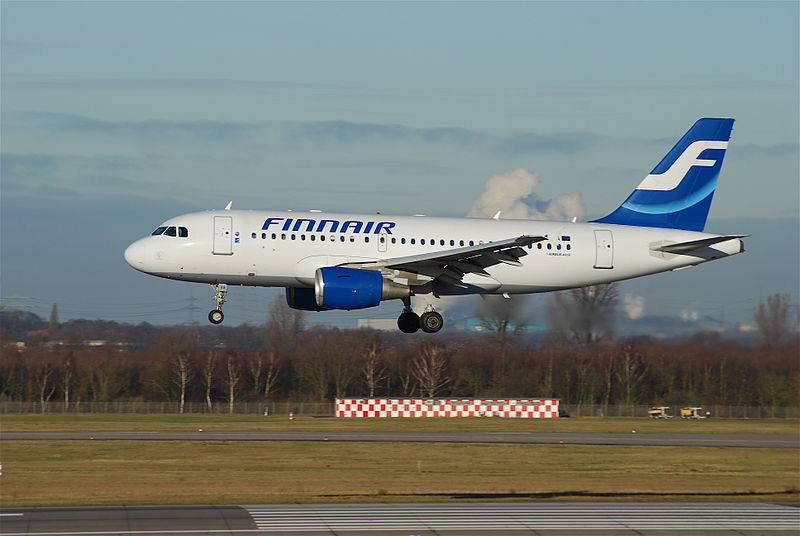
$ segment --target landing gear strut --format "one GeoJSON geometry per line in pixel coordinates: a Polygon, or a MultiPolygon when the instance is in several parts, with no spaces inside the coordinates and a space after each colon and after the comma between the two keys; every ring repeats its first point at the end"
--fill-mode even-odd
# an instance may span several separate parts
{"type": "Polygon", "coordinates": [[[410,301],[410,297],[402,298],[404,306],[403,311],[399,317],[397,323],[400,330],[405,333],[414,333],[421,329],[425,332],[430,333],[438,332],[443,327],[443,320],[442,315],[433,310],[433,307],[429,305],[426,311],[420,316],[412,311],[410,301]]]}
{"type": "Polygon", "coordinates": [[[214,299],[217,308],[209,312],[208,317],[209,321],[213,324],[220,324],[224,319],[224,315],[221,309],[226,299],[227,285],[225,283],[213,284],[215,292],[214,299]]]}

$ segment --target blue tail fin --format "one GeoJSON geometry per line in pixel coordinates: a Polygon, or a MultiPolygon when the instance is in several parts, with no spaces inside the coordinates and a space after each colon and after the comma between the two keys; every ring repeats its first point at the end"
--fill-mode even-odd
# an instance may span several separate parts
{"type": "Polygon", "coordinates": [[[649,227],[671,228],[700,231],[704,228],[734,121],[726,118],[705,118],[698,120],[633,192],[622,205],[609,215],[594,222],[649,227]]]}

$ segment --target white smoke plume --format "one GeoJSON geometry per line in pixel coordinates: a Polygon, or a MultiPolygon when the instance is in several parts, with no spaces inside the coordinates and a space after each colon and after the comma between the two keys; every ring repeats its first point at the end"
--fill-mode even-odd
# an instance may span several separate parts
{"type": "Polygon", "coordinates": [[[570,220],[574,218],[581,219],[585,218],[585,209],[580,193],[562,194],[549,201],[541,200],[534,192],[540,183],[538,175],[525,169],[520,168],[490,177],[485,184],[484,191],[474,203],[467,215],[471,217],[490,217],[500,211],[503,218],[541,220],[570,220]]]}
{"type": "Polygon", "coordinates": [[[628,294],[623,296],[623,309],[629,319],[634,320],[640,318],[644,315],[645,307],[645,297],[628,294]]]}

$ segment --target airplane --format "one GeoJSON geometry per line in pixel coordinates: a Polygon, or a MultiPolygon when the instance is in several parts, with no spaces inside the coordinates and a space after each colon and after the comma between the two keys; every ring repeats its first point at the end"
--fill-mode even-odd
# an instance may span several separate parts
{"type": "Polygon", "coordinates": [[[744,252],[743,235],[716,235],[703,232],[724,157],[731,135],[734,118],[702,118],[696,122],[616,210],[604,217],[588,222],[503,220],[498,213],[491,219],[343,214],[287,211],[233,210],[230,202],[225,209],[196,212],[172,218],[159,225],[151,234],[129,245],[123,257],[137,271],[167,279],[212,284],[216,307],[207,314],[211,324],[221,324],[228,285],[284,287],[287,306],[307,311],[350,310],[374,307],[386,300],[400,300],[403,307],[396,324],[405,333],[440,331],[445,321],[431,304],[420,316],[411,309],[411,298],[424,293],[439,296],[482,294],[510,295],[548,292],[614,282],[688,267],[744,252]]]}

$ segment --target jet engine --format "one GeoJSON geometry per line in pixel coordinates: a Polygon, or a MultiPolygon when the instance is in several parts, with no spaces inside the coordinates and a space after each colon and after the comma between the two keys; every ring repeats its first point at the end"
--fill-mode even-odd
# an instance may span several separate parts
{"type": "Polygon", "coordinates": [[[337,267],[324,267],[316,270],[314,290],[317,306],[321,309],[343,309],[348,310],[366,308],[376,306],[383,300],[399,298],[404,298],[410,296],[410,288],[392,282],[384,279],[379,271],[361,269],[337,267]]]}

